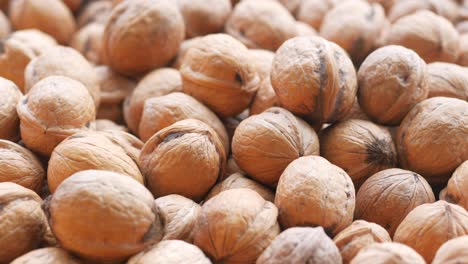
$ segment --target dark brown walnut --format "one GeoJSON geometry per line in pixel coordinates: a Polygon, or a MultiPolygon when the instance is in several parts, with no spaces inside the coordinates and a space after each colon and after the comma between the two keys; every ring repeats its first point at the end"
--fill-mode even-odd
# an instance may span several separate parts
{"type": "Polygon", "coordinates": [[[260,255],[270,244],[280,232],[280,230],[277,220],[278,210],[273,203],[266,201],[258,194],[254,191],[242,188],[240,189],[233,189],[222,192],[205,203],[202,207],[201,213],[197,221],[194,231],[194,244],[200,248],[216,263],[222,262],[227,264],[234,263],[254,263],[260,255]]]}
{"type": "Polygon", "coordinates": [[[27,149],[15,143],[5,140],[0,140],[0,182],[12,182],[34,191],[39,194],[41,194],[44,180],[46,176],[46,174],[42,165],[38,158],[31,152],[27,149]]]}
{"type": "Polygon", "coordinates": [[[227,161],[226,166],[225,174],[223,178],[221,179],[223,180],[229,176],[233,174],[238,173],[242,175],[246,175],[247,174],[240,169],[232,156],[230,156],[227,161]]]}
{"type": "Polygon", "coordinates": [[[429,92],[428,97],[435,97],[439,96],[457,98],[463,100],[468,101],[468,69],[455,64],[439,62],[429,63],[427,69],[428,73],[427,80],[427,84],[429,92]]]}
{"type": "Polygon", "coordinates": [[[0,38],[6,38],[11,32],[11,27],[10,22],[5,14],[1,11],[0,12],[0,38]]]}
{"type": "Polygon", "coordinates": [[[415,51],[427,64],[435,61],[454,62],[458,59],[459,53],[459,35],[452,24],[448,20],[429,11],[419,11],[415,13],[401,18],[394,22],[387,31],[383,41],[385,45],[400,45],[406,47],[415,51]],[[418,25],[426,25],[423,27],[418,25]]]}
{"type": "Polygon", "coordinates": [[[126,132],[128,131],[127,127],[117,124],[114,122],[110,120],[104,119],[95,119],[97,120],[93,121],[91,126],[94,127],[96,131],[100,131],[117,130],[126,132]]]}
{"type": "Polygon", "coordinates": [[[201,201],[216,182],[219,177],[223,176],[226,161],[226,157],[223,146],[216,132],[206,124],[201,121],[193,119],[186,119],[175,123],[161,130],[150,138],[145,144],[140,155],[139,162],[143,174],[146,180],[147,186],[156,198],[171,194],[178,194],[196,201],[201,201]]]}
{"type": "Polygon", "coordinates": [[[125,99],[136,88],[136,82],[117,73],[107,66],[98,66],[94,68],[96,73],[100,88],[101,103],[97,112],[97,118],[102,119],[108,119],[122,124],[124,120],[123,113],[123,104],[125,99]]]}
{"type": "Polygon", "coordinates": [[[423,177],[410,171],[399,169],[388,169],[377,173],[365,181],[357,193],[356,200],[355,219],[361,219],[378,224],[386,229],[392,238],[399,225],[408,214],[416,207],[422,204],[435,202],[435,197],[432,191],[431,187],[423,177]]]}
{"type": "Polygon", "coordinates": [[[81,28],[90,23],[94,23],[105,24],[112,10],[112,1],[106,0],[100,0],[96,1],[89,1],[83,8],[80,12],[77,18],[77,22],[79,27],[81,28]]]}
{"type": "Polygon", "coordinates": [[[135,1],[125,1],[115,7],[107,21],[102,41],[104,61],[112,68],[119,73],[127,75],[140,75],[152,69],[164,66],[177,54],[179,47],[185,36],[185,31],[184,20],[176,5],[167,0],[159,1],[133,0],[135,1]]]}
{"type": "Polygon", "coordinates": [[[368,54],[378,47],[377,41],[381,34],[385,23],[387,23],[384,9],[378,4],[371,4],[364,0],[359,1],[347,1],[337,5],[326,14],[320,28],[320,35],[325,38],[339,45],[350,55],[354,63],[359,64],[366,58],[368,54]]]}
{"type": "Polygon", "coordinates": [[[140,138],[144,141],[146,141],[159,131],[179,121],[186,119],[197,119],[211,126],[216,132],[224,147],[225,153],[229,153],[229,139],[226,129],[220,119],[209,109],[201,103],[192,97],[186,94],[177,92],[158,97],[151,98],[145,101],[140,123],[139,130],[138,128],[140,138]]]}
{"type": "Polygon", "coordinates": [[[343,230],[334,237],[334,241],[339,250],[343,260],[343,264],[349,264],[354,257],[362,250],[366,247],[373,244],[377,243],[392,242],[391,238],[386,230],[382,227],[380,225],[362,220],[356,220],[349,226],[343,230]]]}
{"type": "Polygon", "coordinates": [[[361,107],[357,98],[356,99],[351,109],[348,113],[341,121],[345,121],[350,119],[369,120],[369,117],[363,111],[361,107]]]}
{"type": "Polygon", "coordinates": [[[399,2],[399,0],[366,0],[370,3],[377,3],[383,6],[386,12],[387,13],[391,12],[390,11],[397,2],[399,2]]]}
{"type": "Polygon", "coordinates": [[[449,202],[455,203],[463,207],[468,211],[468,191],[467,193],[468,187],[468,160],[465,161],[457,168],[448,182],[445,199],[449,202]]]}
{"type": "Polygon", "coordinates": [[[63,141],[54,149],[48,163],[47,179],[50,191],[54,193],[59,185],[65,180],[77,172],[87,170],[105,170],[127,175],[144,185],[144,179],[136,162],[128,155],[124,149],[107,138],[107,136],[101,132],[91,131],[77,133],[63,141]]]}
{"type": "Polygon", "coordinates": [[[361,65],[358,72],[358,82],[359,86],[358,95],[359,103],[364,112],[373,120],[384,125],[398,125],[412,108],[418,103],[427,98],[428,94],[428,70],[424,61],[420,58],[416,52],[401,46],[393,45],[380,48],[369,55],[361,65]]]}
{"type": "Polygon", "coordinates": [[[426,263],[422,257],[415,251],[411,248],[403,244],[390,242],[384,243],[376,243],[369,246],[360,251],[356,257],[349,264],[384,264],[388,263],[397,264],[424,264],[426,263]]]}
{"type": "Polygon", "coordinates": [[[42,241],[47,225],[46,217],[41,208],[41,198],[33,191],[11,182],[4,182],[0,184],[0,205],[2,209],[0,212],[0,237],[1,235],[0,246],[2,249],[0,252],[0,263],[9,263],[14,259],[38,247],[42,241]]]}
{"type": "Polygon", "coordinates": [[[141,79],[133,91],[125,100],[123,109],[125,121],[131,131],[137,134],[145,102],[149,98],[161,96],[174,92],[178,92],[182,91],[182,81],[181,76],[178,70],[169,68],[161,68],[149,73],[141,79]]]}
{"type": "Polygon", "coordinates": [[[344,50],[337,45],[320,37],[297,37],[285,42],[277,51],[272,65],[271,78],[272,85],[282,106],[294,113],[303,116],[311,122],[327,122],[331,123],[344,117],[353,106],[357,90],[357,81],[354,66],[344,50]]]}
{"type": "Polygon", "coordinates": [[[56,39],[59,43],[64,45],[68,43],[76,29],[76,24],[72,14],[63,1],[57,0],[44,0],[40,1],[32,0],[14,0],[10,2],[9,13],[10,19],[14,28],[19,30],[24,29],[37,29],[50,35],[56,39]]]}
{"type": "Polygon", "coordinates": [[[1,76],[12,81],[24,92],[24,71],[29,62],[34,58],[38,56],[47,49],[56,45],[57,45],[56,41],[51,37],[35,29],[28,30],[20,30],[15,32],[1,42],[2,50],[0,53],[0,76],[1,76]]]}
{"type": "Polygon", "coordinates": [[[345,170],[352,179],[357,190],[364,181],[377,172],[397,166],[398,161],[396,149],[390,132],[385,128],[366,120],[350,119],[345,121],[337,123],[328,127],[321,132],[320,139],[320,148],[322,156],[334,164],[345,170]]]}
{"type": "Polygon", "coordinates": [[[205,198],[205,202],[222,192],[228,190],[234,189],[245,188],[250,189],[256,192],[266,200],[270,202],[274,202],[274,192],[268,188],[246,177],[240,173],[234,173],[225,179],[221,182],[214,186],[205,198]]]}
{"type": "Polygon", "coordinates": [[[189,49],[184,57],[180,71],[183,81],[183,91],[191,95],[222,117],[234,116],[245,110],[251,102],[259,86],[260,79],[256,71],[255,65],[248,49],[240,42],[228,35],[224,34],[211,34],[200,39],[189,49]]]}
{"type": "Polygon", "coordinates": [[[455,1],[451,0],[443,1],[443,2],[436,0],[408,0],[404,1],[396,1],[392,8],[388,14],[388,18],[392,23],[399,19],[403,17],[417,12],[421,10],[428,10],[433,12],[436,14],[444,17],[450,21],[454,22],[458,19],[459,11],[459,7],[455,1]]]}
{"type": "MultiPolygon", "coordinates": [[[[457,63],[458,64],[465,67],[468,66],[468,29],[467,31],[460,35],[459,42],[459,47],[460,51],[459,56],[457,63]]],[[[468,28],[468,24],[467,22],[467,26],[468,28]]]]}
{"type": "Polygon", "coordinates": [[[317,30],[320,30],[321,25],[323,20],[326,15],[335,5],[339,3],[338,0],[299,0],[300,4],[298,8],[297,14],[296,16],[298,20],[308,24],[317,30]]]}
{"type": "Polygon", "coordinates": [[[0,139],[15,141],[19,140],[20,136],[19,125],[19,118],[16,109],[16,107],[20,100],[22,96],[22,94],[18,87],[12,82],[4,78],[0,77],[0,94],[2,95],[0,98],[0,126],[2,129],[0,132],[0,139]]]}
{"type": "Polygon", "coordinates": [[[281,264],[285,263],[306,264],[331,264],[342,263],[342,259],[337,247],[324,231],[323,227],[310,228],[312,227],[294,227],[285,230],[275,238],[271,244],[265,250],[256,261],[256,264],[281,264]]]}
{"type": "Polygon", "coordinates": [[[181,66],[186,54],[187,54],[188,49],[195,45],[197,41],[201,39],[203,37],[196,37],[189,39],[185,39],[181,44],[180,48],[177,55],[172,64],[172,67],[178,69],[180,69],[181,66]]]}
{"type": "Polygon", "coordinates": [[[241,122],[249,117],[249,109],[247,109],[243,111],[243,112],[236,116],[232,117],[225,118],[222,120],[227,131],[230,141],[231,143],[235,132],[235,131],[241,122]]]}
{"type": "Polygon", "coordinates": [[[319,145],[318,138],[312,127],[286,110],[281,108],[271,108],[258,115],[253,115],[240,123],[235,132],[232,142],[232,151],[234,159],[241,169],[254,179],[264,184],[271,186],[276,186],[281,175],[286,167],[293,161],[302,156],[315,155],[319,155],[319,145]]]}
{"type": "Polygon", "coordinates": [[[186,37],[189,38],[206,35],[212,33],[216,33],[222,31],[226,21],[229,17],[232,10],[230,0],[177,0],[176,2],[183,17],[185,22],[185,27],[186,37]]]}
{"type": "Polygon", "coordinates": [[[297,226],[322,226],[329,235],[333,236],[348,226],[352,223],[355,204],[355,190],[351,178],[340,168],[332,164],[325,159],[319,156],[306,156],[293,161],[284,171],[279,181],[275,198],[275,204],[279,210],[279,222],[283,228],[287,228],[297,226]]]}
{"type": "Polygon", "coordinates": [[[70,10],[74,12],[78,10],[84,1],[82,0],[62,0],[70,10]]]}
{"type": "Polygon", "coordinates": [[[295,21],[294,17],[290,14],[286,8],[276,1],[266,0],[244,0],[236,5],[231,15],[226,23],[226,32],[234,37],[250,48],[255,48],[266,49],[274,51],[280,47],[283,42],[297,35],[295,21]]]}
{"type": "Polygon", "coordinates": [[[100,86],[95,71],[89,62],[77,51],[71,48],[61,46],[57,46],[49,49],[39,56],[31,60],[25,70],[25,92],[28,93],[34,85],[44,78],[54,75],[61,75],[73,79],[82,83],[93,98],[96,108],[99,106],[100,100],[100,86]]]}
{"type": "Polygon", "coordinates": [[[315,36],[317,35],[317,31],[312,27],[304,22],[296,21],[296,36],[315,36]]]}
{"type": "Polygon", "coordinates": [[[438,250],[433,260],[432,264],[447,264],[468,263],[468,235],[467,235],[452,239],[443,244],[438,250]]]}
{"type": "Polygon", "coordinates": [[[200,205],[189,199],[176,194],[164,196],[155,200],[156,205],[159,209],[162,217],[165,221],[164,226],[164,235],[163,240],[182,240],[191,243],[193,242],[193,229],[201,211],[200,205]]]}
{"type": "Polygon", "coordinates": [[[183,241],[177,240],[166,240],[168,241],[163,241],[153,246],[134,256],[128,260],[127,264],[150,264],[155,263],[178,264],[211,264],[211,262],[198,247],[183,241]]]}
{"type": "Polygon", "coordinates": [[[451,239],[468,234],[468,212],[463,208],[457,205],[450,204],[444,201],[439,201],[429,204],[424,204],[417,207],[410,212],[401,223],[397,229],[393,241],[405,244],[411,247],[415,250],[425,259],[427,263],[431,263],[437,251],[442,244],[451,239]]]}
{"type": "Polygon", "coordinates": [[[75,257],[70,254],[65,250],[57,247],[46,247],[48,248],[43,248],[31,251],[17,258],[10,263],[13,264],[82,264],[83,262],[79,260],[75,257]]]}
{"type": "Polygon", "coordinates": [[[102,60],[101,59],[102,38],[104,30],[104,25],[96,23],[90,23],[85,26],[76,32],[71,39],[70,46],[78,51],[90,62],[96,64],[100,64],[102,60]]]}
{"type": "Polygon", "coordinates": [[[83,84],[67,77],[59,76],[52,76],[39,81],[28,93],[17,106],[17,110],[20,120],[21,137],[25,145],[31,150],[45,156],[49,156],[57,145],[66,138],[84,129],[87,130],[89,125],[95,118],[95,106],[92,98],[88,91],[83,84]]]}
{"type": "Polygon", "coordinates": [[[468,135],[468,102],[453,98],[439,97],[435,97],[426,100],[420,103],[413,108],[405,118],[398,129],[396,143],[400,164],[404,168],[415,172],[425,177],[430,184],[445,184],[453,172],[463,161],[468,159],[468,142],[466,139],[468,135]]]}

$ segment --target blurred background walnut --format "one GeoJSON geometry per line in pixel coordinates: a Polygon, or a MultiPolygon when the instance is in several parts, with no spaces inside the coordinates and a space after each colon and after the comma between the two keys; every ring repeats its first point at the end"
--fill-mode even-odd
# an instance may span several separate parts
{"type": "Polygon", "coordinates": [[[427,69],[428,73],[427,80],[427,84],[429,92],[428,97],[435,97],[439,96],[456,98],[467,101],[468,99],[468,69],[455,64],[439,62],[429,63],[427,69]]]}
{"type": "Polygon", "coordinates": [[[127,264],[141,264],[162,263],[187,264],[191,263],[196,264],[211,264],[211,262],[198,247],[180,240],[166,240],[168,241],[163,241],[153,246],[148,248],[140,253],[134,256],[128,260],[127,264]]]}
{"type": "Polygon", "coordinates": [[[384,243],[376,243],[369,246],[363,249],[359,252],[355,258],[353,258],[350,264],[382,264],[386,263],[403,264],[407,264],[411,263],[416,264],[422,264],[426,263],[422,257],[415,251],[411,248],[403,244],[390,242],[384,243]]]}
{"type": "Polygon", "coordinates": [[[4,139],[12,141],[18,141],[20,137],[19,124],[19,118],[16,109],[17,104],[21,101],[22,94],[18,87],[12,82],[4,78],[0,77],[0,95],[1,93],[0,102],[0,139],[4,139]]]}
{"type": "Polygon", "coordinates": [[[90,62],[96,64],[101,64],[101,59],[102,37],[104,30],[104,25],[96,23],[90,23],[85,26],[77,31],[73,36],[71,40],[70,46],[78,51],[90,62]]]}
{"type": "Polygon", "coordinates": [[[468,192],[466,191],[468,187],[468,160],[462,163],[455,171],[452,175],[448,182],[444,199],[449,202],[457,204],[463,207],[468,211],[468,192]]]}

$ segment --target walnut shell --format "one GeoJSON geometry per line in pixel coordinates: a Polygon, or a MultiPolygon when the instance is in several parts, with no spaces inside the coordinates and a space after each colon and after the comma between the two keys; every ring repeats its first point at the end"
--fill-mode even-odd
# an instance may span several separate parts
{"type": "Polygon", "coordinates": [[[455,203],[463,207],[468,211],[468,191],[467,193],[468,187],[468,160],[462,163],[455,171],[450,179],[449,179],[447,187],[446,192],[445,200],[455,203]]]}
{"type": "Polygon", "coordinates": [[[468,235],[467,235],[452,239],[443,244],[438,250],[433,260],[432,264],[447,264],[468,263],[468,235]]]}
{"type": "Polygon", "coordinates": [[[225,179],[229,176],[233,174],[238,173],[242,175],[246,175],[246,173],[240,169],[232,156],[230,156],[228,160],[227,159],[225,174],[223,178],[219,180],[223,180],[225,179]]]}
{"type": "Polygon", "coordinates": [[[4,11],[0,11],[0,38],[2,39],[7,37],[11,32],[11,27],[10,22],[7,17],[3,12],[4,11]]]}
{"type": "MultiPolygon", "coordinates": [[[[466,21],[462,21],[456,24],[455,23],[456,29],[459,32],[460,36],[461,37],[467,33],[468,33],[468,21],[464,20],[466,21]]],[[[463,49],[463,47],[459,47],[462,49],[463,49]]],[[[468,8],[467,6],[467,10],[468,12],[468,8]]],[[[462,41],[461,38],[460,41],[462,41]]]]}
{"type": "Polygon", "coordinates": [[[429,63],[427,69],[428,73],[427,80],[427,84],[429,91],[428,97],[435,97],[440,96],[456,98],[463,100],[468,101],[468,76],[467,78],[468,71],[467,69],[454,64],[439,62],[429,63]]]}
{"type": "MultiPolygon", "coordinates": [[[[460,35],[459,42],[459,47],[460,51],[459,56],[457,63],[458,64],[462,66],[468,66],[468,29],[467,30],[467,32],[465,32],[460,35]]],[[[468,20],[467,22],[467,27],[468,27],[468,20]]]]}
{"type": "MultiPolygon", "coordinates": [[[[78,10],[83,2],[83,0],[66,0],[62,0],[70,10],[74,12],[78,10]]],[[[85,1],[87,0],[84,0],[85,1]]]]}
{"type": "Polygon", "coordinates": [[[321,25],[324,18],[329,11],[336,5],[337,1],[335,0],[299,0],[300,4],[298,8],[297,14],[296,16],[298,21],[304,22],[308,24],[317,30],[320,30],[321,25]]]}
{"type": "Polygon", "coordinates": [[[375,243],[392,242],[391,238],[387,231],[382,227],[380,225],[362,220],[356,220],[349,226],[343,230],[334,237],[334,241],[339,250],[343,260],[343,263],[346,264],[350,263],[353,258],[364,248],[375,243]]]}
{"type": "Polygon", "coordinates": [[[304,22],[296,21],[296,36],[315,36],[318,34],[316,30],[312,27],[304,22]]]}
{"type": "Polygon", "coordinates": [[[129,133],[123,131],[113,130],[108,130],[103,132],[104,135],[115,144],[121,147],[127,154],[129,156],[138,164],[138,160],[142,149],[144,144],[140,139],[129,133]]]}
{"type": "Polygon", "coordinates": [[[167,240],[159,243],[132,257],[126,264],[150,264],[154,263],[177,264],[211,264],[211,262],[203,253],[199,248],[183,241],[177,240],[167,240]]]}
{"type": "Polygon", "coordinates": [[[104,25],[96,23],[90,23],[85,26],[76,32],[71,39],[70,46],[78,51],[90,62],[96,64],[101,64],[101,58],[102,38],[104,30],[104,25]]]}
{"type": "Polygon", "coordinates": [[[241,122],[235,132],[232,143],[232,152],[235,160],[239,167],[254,179],[269,186],[275,186],[284,170],[290,163],[301,156],[314,155],[319,155],[319,145],[318,138],[314,130],[304,121],[296,117],[287,110],[280,108],[271,108],[260,114],[252,116],[241,122]]]}
{"type": "Polygon", "coordinates": [[[193,119],[186,119],[175,123],[161,130],[150,138],[145,144],[142,150],[139,161],[140,166],[147,183],[148,189],[157,197],[173,194],[179,194],[196,201],[201,201],[211,188],[224,173],[226,158],[224,148],[215,131],[206,124],[201,121],[193,119]]]}
{"type": "Polygon", "coordinates": [[[180,48],[176,57],[172,65],[173,68],[180,69],[183,61],[186,55],[188,50],[197,43],[197,41],[201,39],[203,37],[196,37],[189,39],[185,39],[181,44],[180,48]]]}
{"type": "Polygon", "coordinates": [[[17,29],[37,29],[50,35],[56,39],[61,44],[67,44],[70,40],[76,28],[76,24],[72,14],[63,1],[57,0],[44,0],[40,1],[32,0],[16,0],[11,2],[9,10],[9,13],[12,25],[17,29]]]}
{"type": "Polygon", "coordinates": [[[358,72],[358,80],[359,86],[358,95],[359,103],[363,111],[372,119],[379,123],[386,125],[398,125],[412,108],[418,103],[427,98],[428,94],[428,71],[426,67],[426,63],[420,58],[416,52],[401,46],[391,45],[380,48],[369,55],[362,64],[358,72]]]}
{"type": "Polygon", "coordinates": [[[396,150],[391,134],[386,128],[376,125],[369,121],[353,119],[345,120],[328,127],[321,132],[320,139],[320,147],[322,156],[334,164],[345,170],[352,179],[357,190],[364,181],[374,174],[385,169],[396,167],[398,162],[396,150]]]}
{"type": "Polygon", "coordinates": [[[360,251],[354,259],[349,264],[385,264],[389,263],[396,264],[424,264],[426,263],[422,257],[416,252],[411,248],[403,244],[390,242],[384,243],[376,243],[369,246],[360,251]]]}
{"type": "Polygon", "coordinates": [[[296,14],[297,11],[300,6],[300,3],[304,0],[276,0],[278,1],[284,6],[286,7],[288,11],[292,14],[296,14]]]}
{"type": "Polygon", "coordinates": [[[222,117],[234,116],[240,113],[248,107],[259,86],[260,79],[255,69],[256,68],[252,58],[247,48],[240,42],[228,35],[224,34],[214,34],[203,37],[199,40],[189,49],[184,57],[180,71],[183,79],[183,90],[207,106],[216,113],[222,117]]]}
{"type": "Polygon", "coordinates": [[[100,0],[98,1],[89,1],[84,7],[80,13],[77,18],[78,26],[81,28],[90,23],[94,23],[105,24],[112,10],[112,2],[107,0],[100,0]]]}
{"type": "Polygon", "coordinates": [[[202,249],[214,262],[233,263],[253,263],[281,231],[277,222],[278,210],[271,202],[266,201],[258,194],[254,191],[242,188],[240,189],[233,189],[222,192],[205,203],[202,207],[201,213],[197,221],[194,231],[194,244],[202,249]]]}
{"type": "Polygon", "coordinates": [[[388,18],[392,23],[403,17],[417,12],[421,10],[428,10],[433,12],[438,15],[442,16],[449,20],[453,22],[457,20],[459,13],[459,8],[454,0],[450,0],[441,2],[437,0],[408,0],[404,1],[396,1],[392,8],[388,14],[388,18]]]}
{"type": "Polygon", "coordinates": [[[0,184],[0,206],[2,209],[0,212],[0,246],[2,249],[0,252],[0,263],[8,263],[14,259],[38,247],[41,242],[46,229],[47,223],[45,216],[41,208],[41,198],[34,192],[14,183],[4,182],[0,184]]]}
{"type": "Polygon", "coordinates": [[[370,3],[377,3],[381,5],[385,8],[386,13],[389,13],[390,11],[397,2],[399,2],[399,0],[366,0],[370,3]]]}
{"type": "Polygon", "coordinates": [[[151,194],[143,185],[127,176],[107,171],[87,170],[75,174],[62,182],[53,195],[46,209],[50,216],[49,220],[53,232],[64,249],[88,258],[103,261],[120,260],[126,258],[143,250],[148,246],[162,239],[162,227],[158,211],[151,194]]]}
{"type": "Polygon", "coordinates": [[[0,94],[2,95],[0,98],[0,126],[2,129],[0,132],[0,139],[15,141],[19,140],[20,135],[19,126],[19,119],[18,115],[16,111],[16,107],[20,100],[22,96],[22,94],[18,87],[12,82],[4,78],[0,77],[0,94]]]}
{"type": "Polygon", "coordinates": [[[356,99],[351,109],[348,113],[341,121],[345,121],[350,119],[369,120],[370,120],[366,113],[364,113],[359,103],[358,99],[356,99]]]}
{"type": "Polygon", "coordinates": [[[63,249],[54,247],[46,247],[48,248],[43,248],[31,251],[28,253],[21,256],[12,261],[11,264],[82,264],[82,262],[73,256],[63,249]]]}
{"type": "Polygon", "coordinates": [[[303,116],[308,120],[315,122],[333,122],[340,119],[348,113],[354,102],[357,90],[357,81],[354,66],[344,50],[335,44],[319,37],[297,37],[285,42],[277,51],[272,65],[271,80],[273,87],[280,102],[285,108],[296,114],[303,116]]]}
{"type": "Polygon", "coordinates": [[[17,110],[20,120],[20,124],[21,136],[24,143],[30,150],[40,153],[42,155],[49,156],[57,145],[67,137],[84,129],[95,119],[95,107],[91,96],[88,91],[82,83],[66,77],[60,76],[52,76],[39,81],[29,92],[17,106],[17,110]]]}
{"type": "Polygon", "coordinates": [[[256,192],[266,200],[270,202],[274,202],[274,192],[268,188],[246,177],[240,173],[234,173],[225,179],[221,182],[214,186],[205,198],[205,201],[207,201],[220,193],[227,190],[243,188],[250,189],[256,192]]]}
{"type": "Polygon", "coordinates": [[[427,64],[435,61],[454,62],[458,59],[459,53],[459,35],[452,24],[448,20],[429,11],[418,11],[416,13],[400,18],[386,31],[384,39],[385,46],[391,44],[404,46],[415,51],[427,64]],[[424,24],[424,27],[419,26],[424,24]]]}
{"type": "Polygon", "coordinates": [[[116,71],[122,74],[129,75],[139,75],[155,68],[161,67],[167,64],[172,58],[176,56],[179,47],[185,36],[185,28],[183,18],[176,6],[172,3],[168,1],[157,1],[135,0],[133,1],[125,1],[115,7],[107,21],[102,42],[103,42],[103,53],[106,63],[116,71]]]}
{"type": "Polygon", "coordinates": [[[170,195],[164,196],[155,200],[156,206],[159,208],[162,218],[165,219],[163,240],[174,240],[172,239],[183,240],[192,244],[193,241],[193,229],[201,211],[201,206],[193,201],[177,194],[170,195]]]}
{"type": "Polygon", "coordinates": [[[249,109],[246,109],[240,114],[236,116],[232,117],[225,118],[222,120],[227,132],[231,143],[235,132],[235,131],[241,122],[249,117],[249,109]]]}
{"type": "Polygon", "coordinates": [[[319,156],[306,156],[295,160],[285,169],[279,181],[275,199],[275,204],[279,210],[279,222],[283,228],[287,228],[295,226],[321,226],[325,229],[327,233],[335,235],[352,223],[355,204],[355,190],[350,177],[340,168],[332,164],[325,159],[319,156]]]}
{"type": "Polygon", "coordinates": [[[393,236],[397,228],[406,216],[411,211],[416,207],[422,204],[435,202],[435,197],[432,191],[431,187],[423,177],[413,172],[400,169],[387,169],[377,173],[365,181],[357,193],[356,200],[355,219],[361,219],[378,224],[386,229],[391,236],[393,236]]]}
{"type": "Polygon", "coordinates": [[[270,245],[260,256],[255,263],[260,264],[280,264],[284,263],[309,264],[332,264],[343,263],[339,252],[336,246],[331,239],[327,236],[322,227],[311,228],[309,227],[294,227],[284,231],[276,237],[270,245]]]}
{"type": "Polygon", "coordinates": [[[136,134],[138,134],[138,130],[144,106],[144,102],[149,98],[161,96],[174,92],[178,92],[182,91],[182,79],[178,70],[170,68],[161,68],[149,73],[141,79],[131,94],[126,99],[124,103],[124,119],[130,130],[136,134]]]}
{"type": "Polygon", "coordinates": [[[447,241],[456,237],[468,234],[468,212],[460,206],[451,204],[444,201],[439,201],[429,204],[424,204],[417,207],[410,212],[401,223],[397,229],[394,237],[394,241],[406,244],[415,250],[429,263],[431,263],[439,247],[447,241]]]}
{"type": "Polygon", "coordinates": [[[34,85],[44,78],[54,75],[59,75],[71,78],[80,82],[86,87],[93,99],[96,107],[98,107],[100,102],[100,86],[95,71],[89,62],[77,51],[71,48],[61,46],[57,46],[49,49],[41,55],[33,59],[28,65],[25,70],[25,93],[29,92],[34,85]]]}
{"type": "Polygon", "coordinates": [[[95,119],[97,120],[93,121],[91,126],[94,126],[96,130],[96,131],[100,131],[117,130],[127,132],[128,130],[125,126],[121,126],[110,120],[104,119],[95,119]]]}
{"type": "Polygon", "coordinates": [[[439,97],[435,97],[426,100],[420,103],[413,108],[405,118],[398,129],[396,143],[399,159],[403,168],[416,172],[426,178],[430,184],[445,184],[454,170],[464,161],[468,159],[468,142],[466,139],[468,135],[468,102],[453,98],[439,97]]]}

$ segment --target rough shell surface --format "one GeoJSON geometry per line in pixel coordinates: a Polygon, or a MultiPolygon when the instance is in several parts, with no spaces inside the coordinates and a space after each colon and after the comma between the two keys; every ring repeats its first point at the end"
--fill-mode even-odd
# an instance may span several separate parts
{"type": "Polygon", "coordinates": [[[449,179],[446,191],[446,195],[445,200],[450,202],[455,203],[463,207],[468,211],[468,160],[460,165],[455,171],[450,179],[449,179]]]}
{"type": "Polygon", "coordinates": [[[254,98],[250,107],[250,115],[254,115],[259,114],[271,107],[279,106],[279,102],[277,98],[274,90],[271,84],[270,76],[271,68],[275,53],[266,50],[258,49],[254,49],[250,51],[257,64],[257,70],[261,79],[261,83],[259,88],[254,98]]]}
{"type": "Polygon", "coordinates": [[[443,2],[435,0],[407,0],[405,1],[394,1],[395,3],[391,9],[388,14],[388,18],[392,23],[401,18],[402,17],[412,14],[421,10],[428,10],[434,12],[434,13],[444,17],[450,21],[455,22],[458,18],[459,12],[459,8],[455,1],[451,0],[443,1],[443,2]]]}
{"type": "Polygon", "coordinates": [[[48,248],[43,248],[31,251],[25,254],[11,262],[11,264],[80,264],[84,263],[73,256],[63,249],[55,247],[46,247],[48,248]]]}
{"type": "Polygon", "coordinates": [[[427,69],[428,73],[427,80],[427,84],[429,92],[428,97],[435,97],[439,96],[456,98],[467,101],[468,99],[468,69],[454,64],[439,62],[429,63],[427,69]]]}
{"type": "Polygon", "coordinates": [[[177,240],[166,240],[168,241],[163,241],[149,248],[137,255],[131,258],[126,264],[152,264],[156,263],[175,264],[211,264],[211,262],[198,247],[183,241],[177,240]]]}
{"type": "Polygon", "coordinates": [[[22,96],[22,94],[18,87],[12,82],[4,78],[0,77],[0,95],[1,93],[0,102],[0,127],[2,128],[0,132],[0,139],[15,141],[19,140],[20,135],[19,126],[19,118],[16,109],[17,104],[19,103],[22,96]]]}
{"type": "Polygon", "coordinates": [[[416,252],[411,248],[403,244],[390,242],[384,243],[377,243],[369,246],[360,251],[356,257],[349,264],[384,264],[388,263],[397,264],[424,264],[426,263],[422,257],[416,252]]]}
{"type": "Polygon", "coordinates": [[[438,250],[433,260],[432,264],[451,264],[464,263],[468,262],[468,235],[467,235],[452,239],[443,244],[438,250]]]}

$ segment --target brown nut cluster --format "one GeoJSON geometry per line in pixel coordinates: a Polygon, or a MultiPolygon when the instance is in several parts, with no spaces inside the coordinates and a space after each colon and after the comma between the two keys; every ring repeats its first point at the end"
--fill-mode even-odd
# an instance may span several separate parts
{"type": "Polygon", "coordinates": [[[462,163],[455,171],[450,179],[449,179],[447,187],[445,196],[445,200],[455,203],[463,207],[468,211],[468,192],[466,191],[468,187],[468,160],[462,163]]]}
{"type": "Polygon", "coordinates": [[[429,63],[427,69],[428,73],[427,80],[427,84],[429,92],[428,97],[435,97],[439,96],[456,98],[467,101],[468,99],[468,69],[455,64],[446,63],[440,62],[429,63]]]}
{"type": "Polygon", "coordinates": [[[0,77],[0,95],[1,93],[0,102],[0,127],[2,128],[0,132],[0,139],[15,141],[19,140],[20,135],[19,126],[19,118],[16,109],[16,107],[20,100],[22,96],[22,94],[18,87],[12,82],[4,78],[0,77]]]}
{"type": "Polygon", "coordinates": [[[183,241],[177,240],[166,240],[168,241],[163,241],[149,248],[134,256],[128,260],[127,264],[149,264],[156,263],[179,264],[211,264],[211,262],[198,247],[183,241]]]}
{"type": "Polygon", "coordinates": [[[468,235],[467,235],[452,239],[443,244],[439,249],[436,254],[433,260],[432,264],[449,264],[464,263],[468,261],[468,235]]]}
{"type": "Polygon", "coordinates": [[[83,9],[78,16],[77,19],[78,26],[81,28],[90,23],[94,23],[105,24],[112,10],[112,2],[108,0],[98,0],[94,1],[88,1],[88,3],[83,9]]]}
{"type": "Polygon", "coordinates": [[[424,264],[426,263],[422,257],[415,251],[411,248],[403,244],[390,242],[380,243],[373,244],[367,247],[360,251],[356,257],[349,264],[383,264],[387,263],[398,264],[424,264]]]}
{"type": "Polygon", "coordinates": [[[417,12],[421,10],[428,10],[434,12],[434,13],[444,17],[450,21],[454,22],[458,19],[459,13],[459,8],[457,4],[454,0],[448,0],[443,2],[436,0],[407,0],[405,1],[396,1],[392,8],[388,14],[388,18],[392,23],[403,17],[417,12]]]}
{"type": "Polygon", "coordinates": [[[101,64],[101,58],[102,38],[104,30],[104,25],[96,23],[91,23],[86,25],[75,33],[71,39],[70,46],[81,53],[89,62],[96,64],[101,64]]]}
{"type": "Polygon", "coordinates": [[[12,261],[11,264],[80,264],[84,263],[73,256],[63,249],[56,247],[46,247],[48,248],[43,248],[31,251],[30,252],[19,257],[12,261]]]}
{"type": "Polygon", "coordinates": [[[181,44],[177,55],[175,58],[173,64],[172,62],[172,67],[180,70],[182,63],[186,55],[188,50],[196,44],[198,40],[202,39],[202,37],[196,37],[189,39],[185,39],[181,44]]]}
{"type": "Polygon", "coordinates": [[[214,186],[205,198],[205,201],[207,201],[213,197],[224,191],[234,189],[244,188],[252,190],[258,193],[264,199],[270,202],[274,202],[274,192],[268,188],[246,177],[240,173],[234,173],[225,179],[221,182],[214,186]]]}

